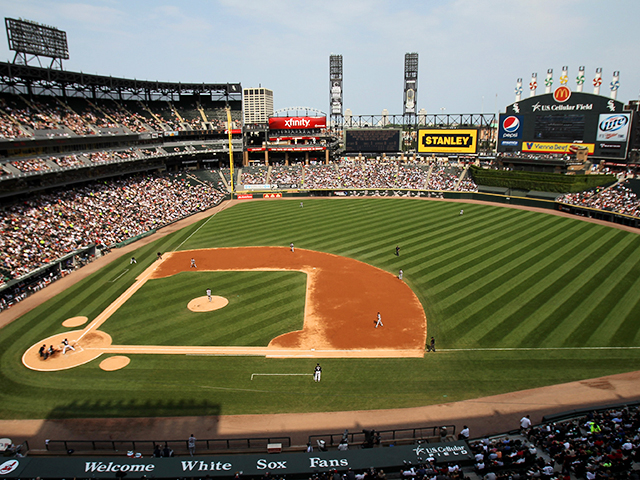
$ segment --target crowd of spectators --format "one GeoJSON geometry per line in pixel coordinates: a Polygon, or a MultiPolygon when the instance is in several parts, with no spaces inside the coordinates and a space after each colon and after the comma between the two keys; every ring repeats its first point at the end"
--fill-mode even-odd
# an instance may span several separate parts
{"type": "Polygon", "coordinates": [[[40,172],[50,170],[49,166],[44,159],[40,158],[34,158],[30,159],[12,161],[11,164],[12,165],[22,172],[27,173],[40,172]]]}
{"type": "Polygon", "coordinates": [[[193,185],[174,175],[147,174],[109,182],[96,182],[83,187],[66,189],[58,192],[38,195],[5,207],[1,217],[0,254],[0,269],[9,272],[11,278],[19,277],[68,253],[93,243],[109,246],[215,205],[220,202],[224,194],[214,186],[200,183],[193,185]]]}
{"type": "Polygon", "coordinates": [[[268,178],[269,183],[277,185],[283,185],[295,188],[294,186],[298,186],[302,184],[303,169],[298,166],[286,166],[278,165],[272,167],[268,178]]]}
{"type": "MultiPolygon", "coordinates": [[[[76,167],[80,167],[92,163],[98,163],[117,162],[121,161],[141,158],[135,149],[130,149],[119,151],[102,151],[68,155],[32,158],[16,160],[11,161],[10,164],[19,170],[24,173],[35,173],[52,170],[50,162],[63,168],[76,167]]],[[[152,156],[159,155],[157,149],[145,150],[142,152],[154,152],[146,154],[152,156]]]]}
{"type": "Polygon", "coordinates": [[[572,474],[579,478],[585,478],[589,480],[604,479],[608,480],[638,478],[638,472],[632,472],[633,463],[640,462],[640,409],[636,406],[611,409],[600,412],[591,412],[585,416],[564,422],[550,423],[531,428],[525,434],[529,440],[548,455],[553,462],[555,470],[564,475],[572,474]]]}
{"type": "MultiPolygon", "coordinates": [[[[20,126],[28,127],[36,131],[40,130],[61,131],[65,128],[77,135],[96,135],[102,130],[123,127],[135,133],[208,129],[212,126],[220,130],[226,129],[226,122],[216,117],[227,116],[222,109],[209,109],[210,118],[206,125],[198,109],[192,111],[188,108],[180,112],[181,105],[175,106],[168,102],[150,102],[148,106],[143,105],[144,115],[136,111],[139,102],[125,102],[103,101],[95,105],[80,98],[75,98],[68,103],[59,102],[55,97],[47,96],[32,97],[29,101],[19,95],[4,95],[0,100],[0,136],[9,139],[32,136],[29,132],[20,128],[20,126]]],[[[232,128],[241,128],[241,122],[235,118],[232,122],[232,128]]]]}
{"type": "Polygon", "coordinates": [[[416,189],[477,191],[477,186],[469,176],[463,176],[464,167],[447,165],[409,162],[405,163],[377,159],[365,160],[353,160],[344,157],[340,163],[327,165],[312,165],[274,166],[268,174],[265,167],[243,168],[239,183],[243,185],[271,183],[270,184],[300,185],[304,188],[318,189],[416,189]]]}
{"type": "Polygon", "coordinates": [[[241,177],[239,183],[245,185],[266,184],[268,171],[267,167],[262,166],[260,167],[246,167],[242,169],[241,177]]]}
{"type": "Polygon", "coordinates": [[[628,178],[607,188],[598,187],[588,191],[570,194],[566,194],[559,197],[558,201],[567,204],[609,211],[636,217],[640,217],[640,201],[637,195],[628,185],[628,178]]]}

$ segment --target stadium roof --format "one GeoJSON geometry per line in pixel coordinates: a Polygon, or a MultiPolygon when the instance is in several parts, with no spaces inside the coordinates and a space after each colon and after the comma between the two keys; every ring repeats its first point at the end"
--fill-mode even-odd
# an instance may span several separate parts
{"type": "Polygon", "coordinates": [[[91,87],[103,90],[137,92],[192,94],[216,94],[230,97],[234,100],[241,100],[242,88],[240,83],[182,83],[140,80],[90,74],[31,66],[0,62],[0,78],[4,86],[39,84],[44,83],[61,87],[75,85],[82,87],[91,87]]]}

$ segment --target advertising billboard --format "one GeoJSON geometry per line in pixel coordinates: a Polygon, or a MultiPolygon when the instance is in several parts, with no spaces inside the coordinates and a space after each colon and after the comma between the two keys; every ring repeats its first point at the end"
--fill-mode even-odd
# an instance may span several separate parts
{"type": "Polygon", "coordinates": [[[630,114],[600,114],[599,116],[596,141],[613,142],[626,142],[630,124],[630,114]]]}
{"type": "Polygon", "coordinates": [[[499,115],[497,151],[511,154],[519,152],[528,153],[571,155],[575,153],[570,150],[570,146],[577,144],[587,146],[589,154],[592,158],[610,159],[626,159],[632,123],[632,116],[624,110],[624,104],[618,100],[595,94],[571,91],[565,86],[561,86],[552,93],[532,96],[507,106],[504,113],[499,115]]]}
{"type": "Polygon", "coordinates": [[[522,115],[510,115],[500,119],[499,128],[499,139],[518,139],[522,138],[522,115]]]}
{"type": "Polygon", "coordinates": [[[326,117],[273,117],[269,118],[269,129],[272,130],[308,129],[326,128],[326,117]]]}
{"type": "Polygon", "coordinates": [[[420,129],[418,133],[418,153],[440,153],[463,154],[473,154],[477,153],[477,143],[478,131],[475,129],[420,129]]]}
{"type": "Polygon", "coordinates": [[[593,154],[595,146],[594,144],[578,143],[565,143],[543,142],[522,142],[522,151],[530,153],[549,153],[565,154],[574,153],[571,147],[580,146],[587,147],[589,156],[593,154]]]}

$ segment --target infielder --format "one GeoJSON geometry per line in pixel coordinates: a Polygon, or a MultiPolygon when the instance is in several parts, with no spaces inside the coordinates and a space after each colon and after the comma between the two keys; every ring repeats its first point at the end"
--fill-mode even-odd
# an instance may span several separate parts
{"type": "Polygon", "coordinates": [[[292,243],[294,242],[290,243],[290,248],[291,252],[294,252],[294,243],[292,243]]]}
{"type": "Polygon", "coordinates": [[[193,259],[192,257],[191,261],[190,268],[197,268],[196,262],[194,257],[193,259]]]}
{"type": "Polygon", "coordinates": [[[399,270],[398,279],[403,280],[403,270],[401,269],[399,270]]]}
{"type": "Polygon", "coordinates": [[[378,326],[384,326],[381,320],[381,315],[379,311],[377,314],[377,320],[375,326],[375,328],[378,328],[378,326]]]}
{"type": "Polygon", "coordinates": [[[209,302],[213,302],[212,301],[211,289],[207,289],[206,292],[207,297],[209,302]]]}
{"type": "Polygon", "coordinates": [[[315,382],[319,382],[321,381],[321,377],[322,369],[318,362],[316,366],[314,369],[314,380],[315,382]]]}

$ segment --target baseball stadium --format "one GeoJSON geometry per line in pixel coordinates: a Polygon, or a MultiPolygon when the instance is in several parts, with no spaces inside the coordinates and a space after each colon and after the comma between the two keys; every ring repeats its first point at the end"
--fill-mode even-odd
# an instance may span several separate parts
{"type": "Polygon", "coordinates": [[[406,53],[402,113],[355,116],[343,110],[343,57],[331,54],[328,67],[329,113],[308,106],[273,110],[273,91],[234,83],[161,83],[62,70],[61,61],[69,58],[65,32],[30,21],[5,18],[14,60],[0,63],[0,195],[3,224],[0,275],[0,425],[0,478],[312,478],[320,480],[405,478],[636,478],[640,460],[640,203],[638,102],[617,100],[618,72],[614,72],[609,92],[601,94],[602,70],[597,68],[592,93],[586,92],[583,66],[572,91],[563,66],[559,87],[539,93],[535,74],[526,99],[518,78],[515,101],[498,114],[428,114],[417,109],[418,53],[406,53]],[[28,63],[33,55],[53,60],[48,68],[28,63]],[[46,49],[37,39],[50,38],[46,49]]]}

